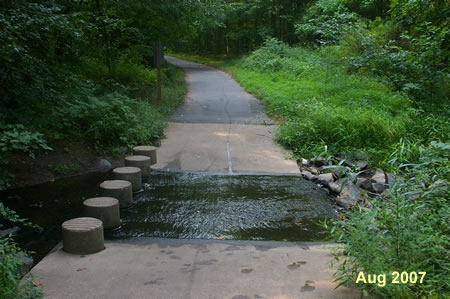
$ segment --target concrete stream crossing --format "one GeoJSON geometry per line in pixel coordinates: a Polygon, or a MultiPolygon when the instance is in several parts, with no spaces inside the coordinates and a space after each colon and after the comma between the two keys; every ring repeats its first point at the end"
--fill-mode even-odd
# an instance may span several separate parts
{"type": "MultiPolygon", "coordinates": [[[[119,242],[106,242],[106,249],[98,253],[85,256],[74,255],[64,252],[60,244],[30,271],[43,287],[45,298],[184,298],[188,299],[217,298],[241,299],[258,298],[359,298],[359,291],[345,288],[335,290],[330,263],[333,258],[328,248],[337,246],[314,243],[299,243],[275,242],[172,239],[142,238],[119,242]]],[[[210,67],[172,57],[166,57],[167,61],[185,69],[188,93],[184,104],[174,113],[165,132],[166,136],[158,150],[158,163],[151,168],[169,171],[188,171],[232,174],[247,173],[266,173],[298,175],[299,170],[294,160],[289,160],[289,154],[274,142],[276,127],[264,113],[263,108],[257,99],[247,93],[227,74],[210,67]]]]}

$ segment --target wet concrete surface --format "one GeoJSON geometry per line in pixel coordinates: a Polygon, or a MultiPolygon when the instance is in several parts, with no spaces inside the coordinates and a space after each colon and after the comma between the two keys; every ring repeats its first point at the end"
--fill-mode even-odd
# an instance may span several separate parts
{"type": "Polygon", "coordinates": [[[162,140],[162,144],[158,149],[158,163],[151,167],[158,170],[181,171],[220,172],[246,173],[250,172],[259,173],[283,173],[300,174],[299,169],[295,161],[289,159],[292,154],[285,150],[274,142],[276,126],[232,124],[201,124],[179,123],[169,123],[169,127],[164,131],[167,138],[162,140]]]}
{"type": "Polygon", "coordinates": [[[209,298],[359,298],[359,291],[344,288],[334,289],[335,285],[330,279],[332,271],[329,267],[329,262],[332,258],[328,248],[333,245],[301,243],[199,240],[182,240],[143,238],[137,243],[115,242],[107,242],[105,250],[97,254],[84,256],[72,255],[63,251],[60,244],[32,270],[35,280],[41,283],[45,291],[45,298],[153,298],[157,299],[184,298],[188,299],[209,298]]]}

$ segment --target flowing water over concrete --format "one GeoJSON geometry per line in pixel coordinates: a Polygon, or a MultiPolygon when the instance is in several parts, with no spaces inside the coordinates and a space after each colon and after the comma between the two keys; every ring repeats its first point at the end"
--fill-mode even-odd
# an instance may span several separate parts
{"type": "Polygon", "coordinates": [[[321,241],[327,236],[319,222],[326,217],[331,218],[335,217],[336,213],[326,192],[310,182],[300,177],[288,176],[235,175],[216,175],[185,173],[166,173],[152,176],[149,180],[149,190],[135,195],[135,204],[129,209],[122,211],[123,224],[121,228],[107,235],[109,239],[148,237],[188,238],[214,239],[218,238],[240,240],[321,241]]]}
{"type": "MultiPolygon", "coordinates": [[[[310,182],[298,176],[238,175],[194,173],[153,173],[145,182],[148,186],[145,191],[134,194],[134,205],[130,208],[121,210],[122,226],[118,229],[106,233],[106,239],[115,240],[135,240],[142,237],[159,237],[193,239],[214,239],[218,238],[238,240],[321,241],[326,237],[326,233],[319,223],[325,217],[335,217],[336,213],[326,192],[310,182]]],[[[61,240],[60,223],[72,218],[82,216],[82,203],[85,199],[99,195],[98,183],[111,177],[109,173],[96,173],[1,193],[6,205],[39,226],[37,229],[24,229],[18,232],[18,241],[24,248],[35,252],[34,257],[37,262],[61,240]]]]}

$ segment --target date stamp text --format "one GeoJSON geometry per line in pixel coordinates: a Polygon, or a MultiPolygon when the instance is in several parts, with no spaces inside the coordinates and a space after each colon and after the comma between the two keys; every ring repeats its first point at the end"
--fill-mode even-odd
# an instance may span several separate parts
{"type": "Polygon", "coordinates": [[[410,284],[423,283],[424,279],[426,275],[426,272],[414,272],[416,271],[408,272],[404,271],[402,272],[394,271],[390,272],[389,278],[387,274],[370,274],[360,271],[356,280],[356,283],[372,284],[376,284],[381,287],[384,287],[387,283],[396,284],[410,284]],[[387,281],[388,278],[391,281],[387,281]]]}

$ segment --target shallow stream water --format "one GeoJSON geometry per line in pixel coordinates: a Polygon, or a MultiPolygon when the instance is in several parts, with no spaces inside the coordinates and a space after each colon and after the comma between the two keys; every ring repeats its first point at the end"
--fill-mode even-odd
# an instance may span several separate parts
{"type": "MultiPolygon", "coordinates": [[[[327,236],[319,222],[326,217],[336,217],[336,212],[327,193],[312,183],[297,176],[245,175],[218,175],[191,173],[155,173],[149,178],[144,180],[144,190],[134,194],[134,206],[121,211],[122,226],[104,234],[107,240],[118,240],[145,237],[220,239],[248,240],[305,241],[323,241],[327,236]]],[[[34,223],[39,225],[39,229],[23,229],[17,233],[17,240],[24,248],[36,252],[35,258],[40,259],[61,240],[60,226],[63,221],[82,215],[82,203],[85,199],[98,195],[100,182],[109,178],[109,173],[96,173],[31,187],[0,193],[3,203],[23,217],[27,217],[34,223]]]]}
{"type": "Polygon", "coordinates": [[[233,175],[216,175],[185,173],[172,173],[152,176],[149,180],[149,187],[145,191],[135,195],[135,205],[121,213],[123,224],[121,228],[108,234],[107,238],[116,239],[147,237],[192,238],[213,239],[217,238],[241,240],[259,240],[318,241],[324,239],[325,233],[318,222],[325,217],[335,217],[335,212],[326,192],[320,189],[315,185],[299,177],[289,176],[233,175]]]}

